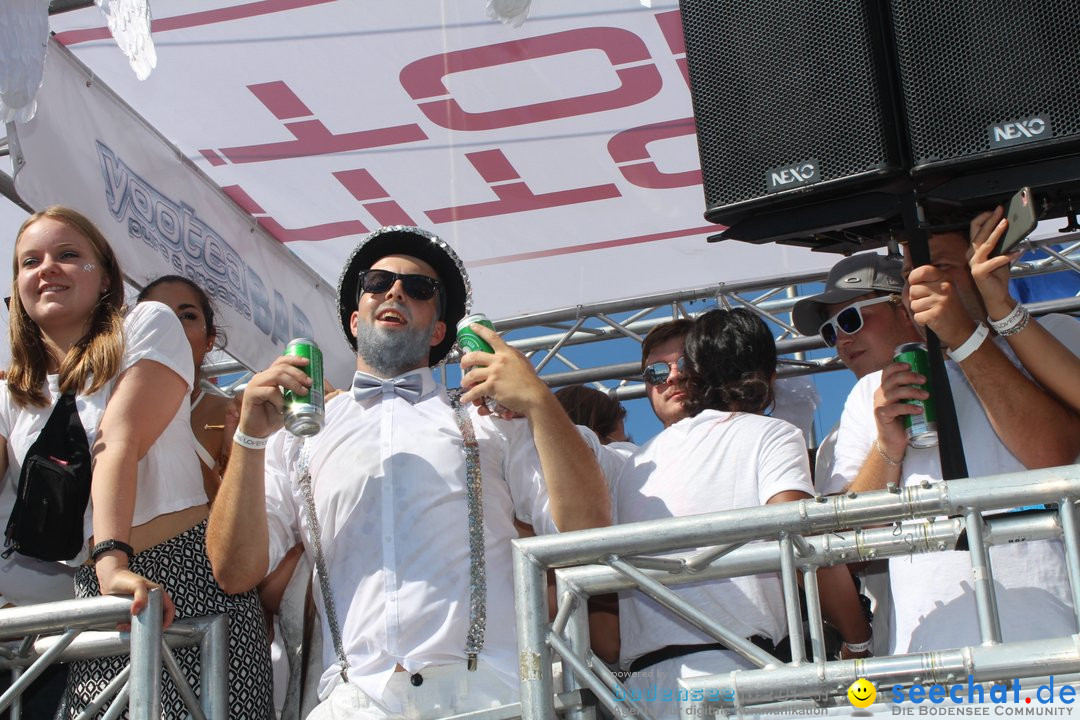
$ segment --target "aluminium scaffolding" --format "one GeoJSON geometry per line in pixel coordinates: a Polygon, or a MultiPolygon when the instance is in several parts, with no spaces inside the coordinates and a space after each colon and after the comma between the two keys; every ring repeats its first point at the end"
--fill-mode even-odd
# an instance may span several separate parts
{"type": "MultiPolygon", "coordinates": [[[[648,717],[626,688],[590,650],[586,600],[593,595],[637,589],[761,668],[693,679],[693,687],[704,692],[687,695],[678,712],[690,716],[835,707],[851,683],[862,677],[879,684],[950,683],[972,675],[975,681],[1080,674],[1080,635],[1026,642],[1002,642],[989,558],[989,546],[1051,538],[1063,541],[1074,612],[1080,612],[1080,548],[1076,514],[1080,488],[1080,464],[1063,467],[841,496],[815,498],[760,507],[652,521],[513,541],[523,720],[545,720],[555,716],[552,653],[562,658],[564,693],[588,689],[610,712],[648,717]],[[977,646],[854,660],[826,660],[815,570],[826,565],[955,549],[965,533],[972,559],[975,597],[981,641],[977,646]],[[706,609],[692,607],[667,586],[777,571],[782,581],[790,637],[803,637],[796,576],[802,573],[813,659],[801,658],[800,643],[792,643],[793,661],[785,665],[712,619],[706,609]],[[1056,510],[984,518],[981,513],[1034,505],[1056,505],[1056,510]],[[547,569],[556,569],[557,614],[548,622],[547,569]],[[657,554],[694,548],[681,556],[657,554]]],[[[587,708],[569,708],[566,717],[582,717],[587,708]]]]}

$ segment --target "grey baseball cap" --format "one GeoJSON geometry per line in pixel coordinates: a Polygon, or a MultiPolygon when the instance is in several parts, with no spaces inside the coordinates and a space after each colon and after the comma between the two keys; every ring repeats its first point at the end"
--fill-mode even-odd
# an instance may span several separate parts
{"type": "Polygon", "coordinates": [[[900,258],[893,258],[873,252],[865,252],[847,257],[832,267],[825,282],[825,290],[820,294],[800,300],[792,307],[792,322],[801,334],[811,336],[817,334],[820,327],[828,318],[826,306],[846,302],[871,292],[880,292],[898,294],[903,290],[902,263],[900,258]]]}

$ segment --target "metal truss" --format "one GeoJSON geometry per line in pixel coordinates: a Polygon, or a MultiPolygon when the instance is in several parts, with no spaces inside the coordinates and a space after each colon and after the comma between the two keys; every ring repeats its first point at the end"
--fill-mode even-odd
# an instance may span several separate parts
{"type": "MultiPolygon", "coordinates": [[[[1062,540],[1075,611],[1080,613],[1080,539],[1077,522],[1077,499],[1080,495],[1080,464],[1043,470],[929,484],[847,496],[820,497],[779,504],[517,540],[513,542],[517,627],[520,652],[522,718],[544,720],[554,716],[553,654],[562,658],[564,693],[587,689],[616,716],[650,717],[590,648],[586,601],[595,594],[639,590],[760,668],[692,679],[694,693],[681,681],[680,717],[807,710],[843,706],[847,687],[860,677],[882,686],[957,682],[972,675],[974,682],[1080,674],[1080,635],[1021,642],[1003,642],[988,546],[1050,538],[1062,540]],[[854,660],[826,659],[816,571],[823,566],[954,549],[965,534],[973,569],[975,602],[981,638],[978,646],[854,660]],[[802,575],[813,658],[805,657],[802,642],[791,642],[793,662],[783,663],[710,617],[709,609],[693,607],[668,586],[770,572],[780,573],[789,637],[804,638],[798,595],[798,575],[802,575]],[[982,513],[1044,503],[1058,507],[1037,513],[983,517],[982,513]],[[557,614],[548,622],[547,569],[556,569],[557,614]],[[666,553],[693,548],[681,557],[666,553]]],[[[570,708],[565,717],[585,717],[570,708]]]]}
{"type": "MultiPolygon", "coordinates": [[[[746,307],[759,315],[775,330],[779,359],[779,377],[785,377],[845,369],[833,351],[826,347],[819,336],[802,336],[792,325],[790,315],[794,303],[808,295],[806,286],[824,281],[827,271],[771,277],[761,280],[711,285],[692,289],[527,314],[494,322],[496,328],[512,345],[532,359],[542,379],[553,388],[579,383],[591,385],[622,401],[645,396],[645,387],[640,381],[640,342],[654,326],[678,318],[693,318],[715,307],[746,307]],[[627,361],[614,364],[598,364],[591,359],[596,356],[624,355],[627,361]],[[807,356],[811,351],[826,351],[811,360],[807,356]]],[[[1049,256],[1033,262],[1019,263],[1013,267],[1013,276],[1018,278],[1064,271],[1080,273],[1080,232],[1074,231],[1057,237],[1045,238],[1036,243],[1049,256]],[[1060,252],[1049,245],[1066,245],[1060,252]]],[[[232,377],[229,383],[215,388],[231,395],[250,378],[249,370],[233,360],[225,359],[204,367],[205,377],[232,377]]],[[[1029,304],[1032,314],[1080,312],[1080,296],[1029,304]]],[[[453,367],[459,357],[455,349],[446,362],[453,367]]]]}
{"type": "Polygon", "coordinates": [[[132,598],[108,596],[24,606],[0,610],[0,637],[23,639],[0,644],[0,668],[11,668],[15,681],[0,698],[0,711],[10,708],[13,720],[21,717],[20,696],[51,663],[130,654],[130,664],[118,674],[80,715],[80,719],[93,717],[108,706],[104,718],[118,718],[126,708],[132,720],[157,720],[161,715],[161,682],[163,666],[173,680],[192,718],[199,720],[226,718],[228,713],[228,620],[224,615],[178,621],[164,632],[162,626],[164,602],[161,589],[149,591],[147,606],[137,615],[131,616],[132,598]],[[173,647],[199,646],[201,667],[199,697],[190,687],[172,652],[173,647]],[[119,623],[131,623],[130,634],[101,629],[114,627],[119,623]]]}
{"type": "MultiPolygon", "coordinates": [[[[819,336],[801,336],[791,323],[790,312],[794,304],[807,295],[804,286],[824,281],[828,272],[816,272],[734,283],[721,283],[694,289],[524,315],[496,322],[496,329],[505,334],[510,344],[532,358],[542,377],[552,388],[575,383],[590,383],[620,400],[644,397],[644,387],[640,381],[640,342],[653,326],[681,317],[691,318],[716,307],[746,307],[761,316],[776,332],[781,377],[845,369],[831,350],[823,357],[807,359],[806,352],[827,349],[819,336]],[[609,345],[622,341],[618,351],[629,356],[624,363],[591,366],[572,352],[603,342],[609,345]],[[615,388],[602,384],[614,380],[615,388]]],[[[1049,257],[1013,267],[1014,278],[1064,271],[1080,272],[1080,232],[1074,231],[1059,237],[1040,240],[1038,244],[1049,257]],[[1063,251],[1054,250],[1050,244],[1066,244],[1063,251]]],[[[1080,298],[1072,297],[1028,305],[1033,314],[1080,312],[1080,298]]]]}

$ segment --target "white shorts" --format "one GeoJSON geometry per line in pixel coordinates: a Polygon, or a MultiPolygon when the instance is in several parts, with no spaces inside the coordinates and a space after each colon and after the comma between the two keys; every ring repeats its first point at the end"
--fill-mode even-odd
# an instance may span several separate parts
{"type": "Polygon", "coordinates": [[[354,685],[341,683],[334,687],[325,700],[312,710],[306,720],[433,720],[460,713],[498,707],[519,701],[519,686],[511,683],[481,660],[475,671],[468,671],[466,662],[426,667],[419,672],[424,681],[418,686],[412,684],[412,674],[405,672],[394,672],[380,701],[371,698],[354,685]]]}

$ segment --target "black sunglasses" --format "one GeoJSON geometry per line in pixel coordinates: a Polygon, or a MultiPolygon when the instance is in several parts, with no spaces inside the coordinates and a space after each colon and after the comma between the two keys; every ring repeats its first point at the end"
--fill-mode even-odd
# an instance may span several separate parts
{"type": "Polygon", "coordinates": [[[680,357],[675,363],[669,363],[660,361],[651,364],[646,367],[641,375],[644,382],[654,386],[657,386],[668,382],[673,368],[678,370],[681,374],[684,370],[684,357],[680,357]]]}
{"type": "Polygon", "coordinates": [[[895,303],[899,301],[897,295],[887,295],[854,303],[834,315],[823,323],[819,329],[819,333],[829,347],[835,347],[839,329],[849,335],[854,335],[862,329],[864,323],[861,308],[885,302],[895,303]]]}
{"type": "Polygon", "coordinates": [[[405,292],[410,298],[421,301],[431,300],[441,286],[437,279],[418,274],[400,274],[385,270],[377,269],[370,269],[359,272],[359,284],[357,296],[357,304],[361,294],[366,293],[378,294],[387,292],[400,278],[405,292]]]}

